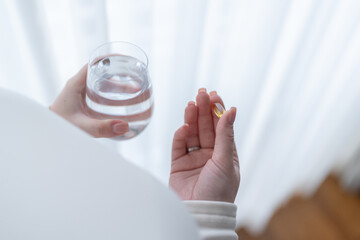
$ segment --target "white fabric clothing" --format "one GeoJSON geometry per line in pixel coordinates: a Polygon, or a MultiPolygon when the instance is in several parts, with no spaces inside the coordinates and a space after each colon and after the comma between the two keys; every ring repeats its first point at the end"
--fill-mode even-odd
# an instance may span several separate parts
{"type": "Polygon", "coordinates": [[[183,201],[191,213],[195,220],[199,228],[199,232],[202,240],[237,240],[238,237],[235,231],[236,223],[236,216],[237,206],[231,203],[215,201],[199,201],[194,200],[190,201],[183,201]]]}
{"type": "Polygon", "coordinates": [[[0,111],[5,117],[0,125],[0,239],[13,240],[21,239],[52,240],[72,239],[81,240],[98,240],[102,239],[113,240],[123,239],[140,240],[199,240],[200,238],[196,224],[184,205],[175,194],[149,174],[125,160],[118,154],[101,145],[88,135],[59,116],[28,98],[0,88],[0,111]]]}

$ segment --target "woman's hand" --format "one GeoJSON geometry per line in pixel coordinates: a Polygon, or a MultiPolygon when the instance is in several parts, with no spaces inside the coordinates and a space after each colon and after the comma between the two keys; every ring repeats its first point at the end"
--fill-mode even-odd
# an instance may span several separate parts
{"type": "Polygon", "coordinates": [[[238,189],[240,181],[239,163],[234,141],[234,136],[233,125],[236,114],[236,108],[232,108],[224,113],[220,119],[213,112],[212,107],[214,103],[219,103],[224,106],[222,101],[216,92],[211,92],[210,96],[206,93],[206,89],[200,89],[196,99],[196,104],[190,101],[185,110],[185,124],[176,131],[173,141],[171,171],[169,184],[178,194],[184,200],[204,200],[234,202],[238,189]],[[200,148],[197,150],[191,150],[197,147],[200,148]]]}
{"type": "Polygon", "coordinates": [[[129,131],[129,127],[127,123],[121,120],[112,119],[108,120],[101,120],[92,118],[87,115],[85,109],[86,80],[87,70],[87,65],[85,65],[77,74],[68,81],[65,87],[55,101],[50,107],[51,110],[58,114],[86,132],[95,137],[105,137],[109,138],[117,136],[122,135],[129,131]]]}

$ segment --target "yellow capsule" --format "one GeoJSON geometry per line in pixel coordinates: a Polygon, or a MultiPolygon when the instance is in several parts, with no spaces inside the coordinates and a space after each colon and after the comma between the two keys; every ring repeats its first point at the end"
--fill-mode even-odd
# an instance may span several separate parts
{"type": "Polygon", "coordinates": [[[220,103],[214,103],[213,106],[213,110],[216,116],[219,118],[224,114],[226,110],[225,109],[220,103]]]}

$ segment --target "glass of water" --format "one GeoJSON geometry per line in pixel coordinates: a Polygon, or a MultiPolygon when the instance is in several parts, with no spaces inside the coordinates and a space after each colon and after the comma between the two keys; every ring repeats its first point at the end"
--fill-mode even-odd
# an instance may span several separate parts
{"type": "Polygon", "coordinates": [[[127,42],[110,42],[99,46],[91,55],[89,60],[86,87],[86,95],[85,100],[88,114],[93,118],[102,119],[119,119],[128,122],[130,131],[123,135],[114,139],[123,140],[133,138],[143,131],[150,121],[153,107],[152,87],[148,72],[148,59],[146,54],[142,49],[135,45],[127,42]]]}

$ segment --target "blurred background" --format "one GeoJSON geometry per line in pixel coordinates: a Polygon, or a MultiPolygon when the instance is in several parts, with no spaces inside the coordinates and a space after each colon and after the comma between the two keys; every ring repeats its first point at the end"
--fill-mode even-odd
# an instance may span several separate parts
{"type": "Polygon", "coordinates": [[[223,97],[226,107],[236,106],[238,111],[235,127],[235,134],[241,169],[241,184],[236,202],[238,207],[237,220],[240,239],[360,239],[360,119],[360,0],[197,0],[65,0],[61,1],[41,0],[0,0],[0,87],[19,92],[47,107],[52,103],[68,79],[87,63],[91,51],[104,42],[119,40],[132,42],[144,49],[149,58],[149,69],[154,88],[155,108],[151,123],[141,135],[131,140],[120,142],[102,140],[104,144],[115,149],[127,159],[149,172],[167,185],[170,167],[170,153],[173,133],[183,122],[183,110],[189,100],[193,100],[199,87],[215,90],[223,97]]]}

